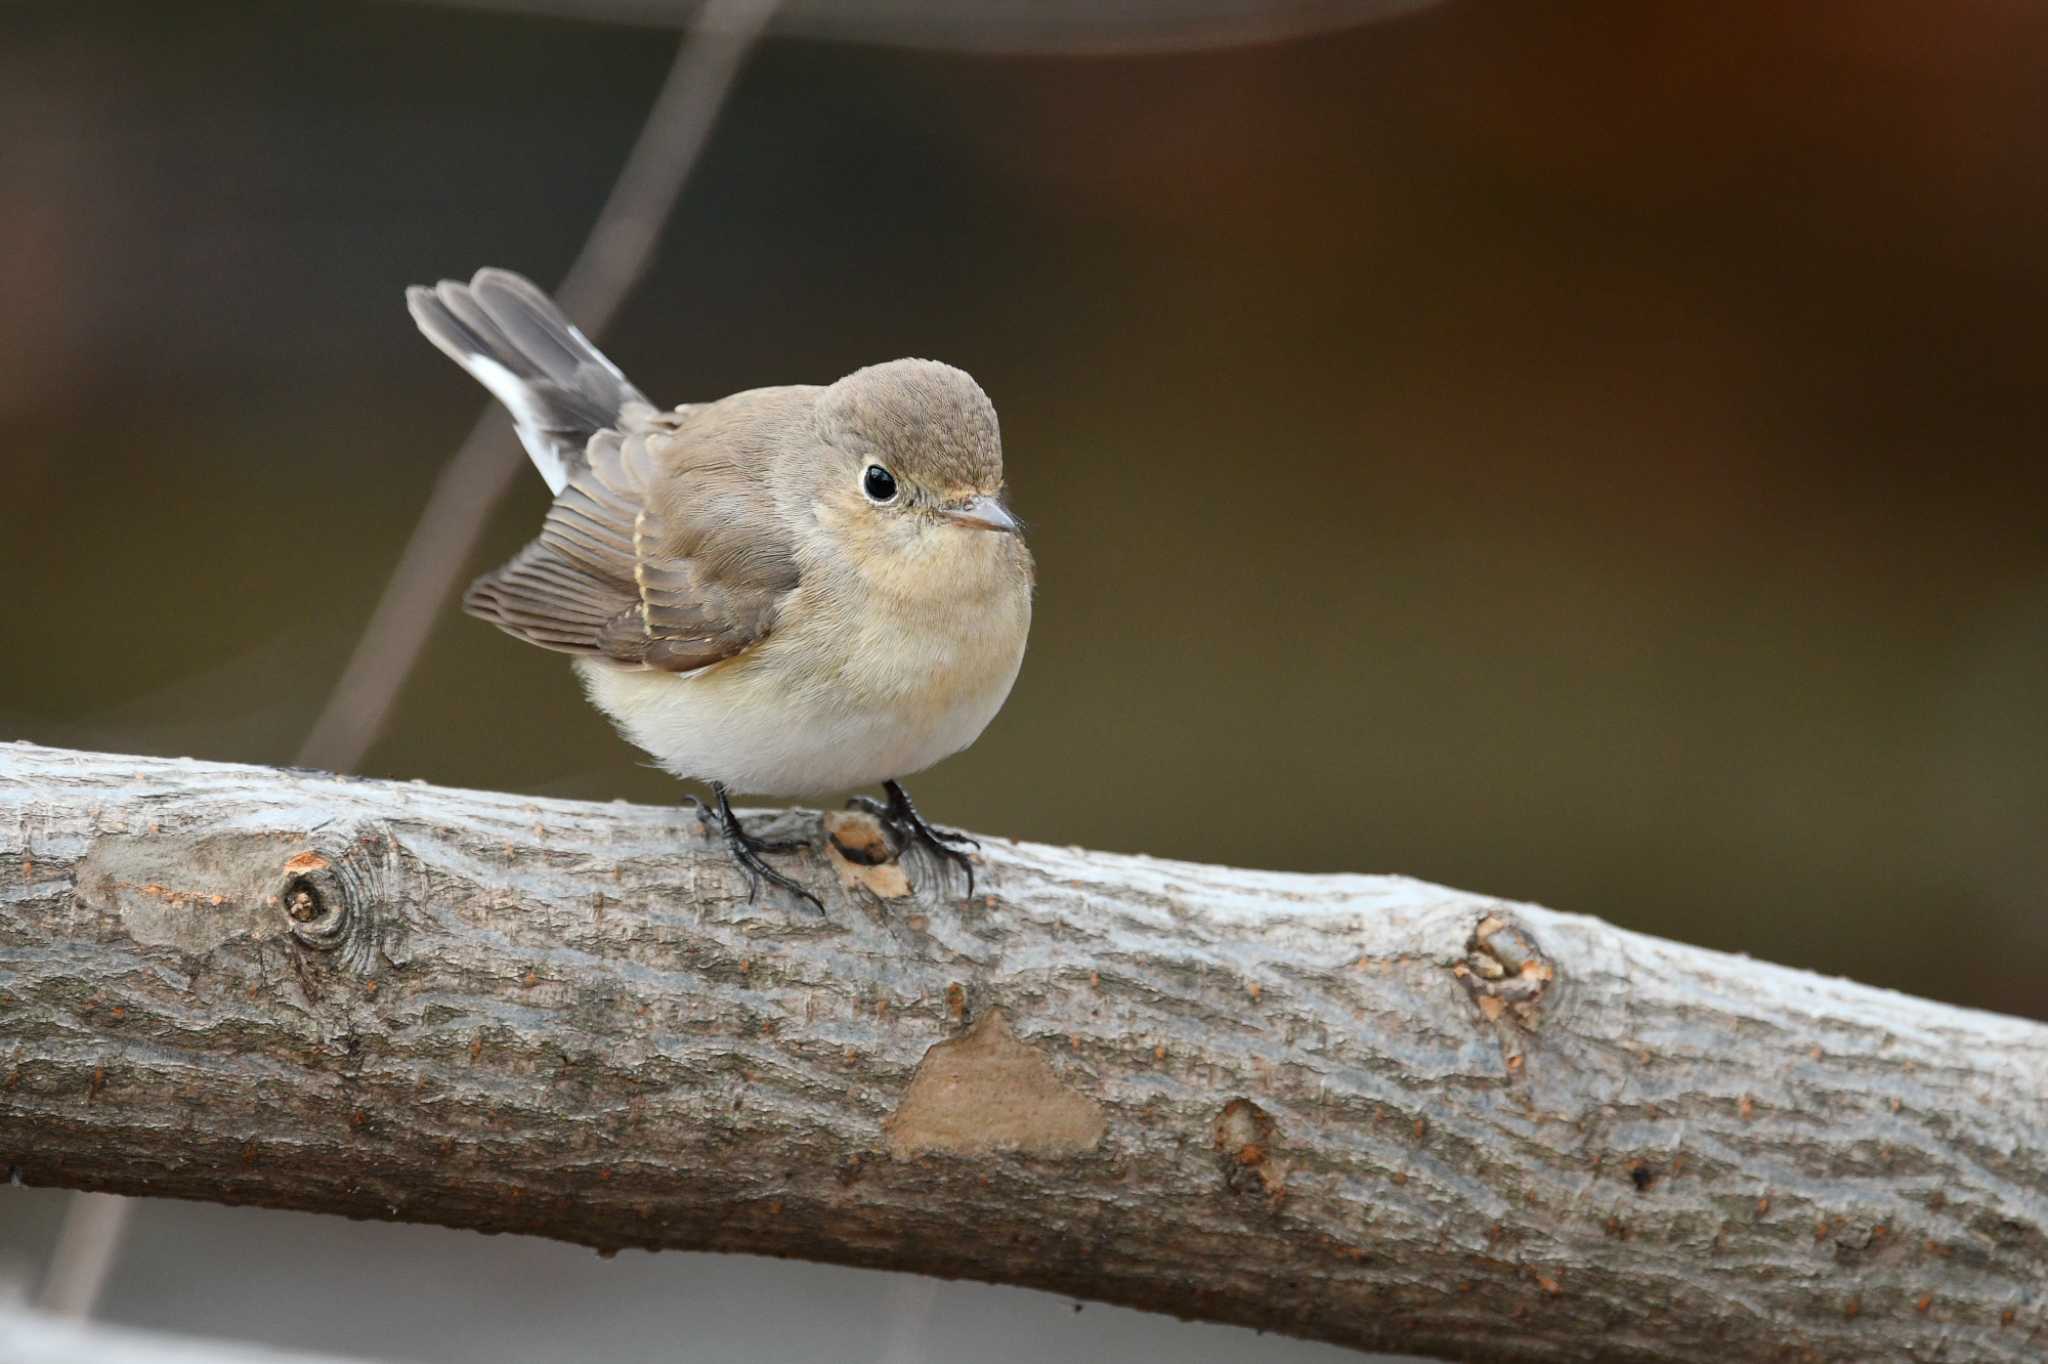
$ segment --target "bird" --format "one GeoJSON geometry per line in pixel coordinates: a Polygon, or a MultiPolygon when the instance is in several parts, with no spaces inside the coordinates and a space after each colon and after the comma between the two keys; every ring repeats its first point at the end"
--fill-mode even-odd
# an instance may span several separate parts
{"type": "Polygon", "coordinates": [[[554,495],[538,537],[466,591],[463,610],[530,644],[570,656],[589,700],[665,772],[709,785],[711,804],[691,800],[747,876],[750,902],[765,879],[824,913],[819,898],[764,858],[801,845],[767,842],[743,828],[730,794],[804,798],[880,784],[886,799],[854,798],[909,846],[963,869],[973,896],[972,839],[927,824],[901,781],[970,746],[1004,705],[1023,663],[1036,571],[1020,522],[1008,506],[997,412],[967,372],[931,359],[899,359],[860,368],[830,384],[762,387],[663,410],[648,400],[539,287],[513,271],[486,267],[469,279],[407,289],[408,310],[423,334],[507,408],[522,446],[554,495]]]}

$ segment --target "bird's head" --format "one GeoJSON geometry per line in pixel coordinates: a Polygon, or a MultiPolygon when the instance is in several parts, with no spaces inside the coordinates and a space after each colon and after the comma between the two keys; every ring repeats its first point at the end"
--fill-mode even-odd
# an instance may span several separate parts
{"type": "Polygon", "coordinates": [[[1000,432],[994,407],[975,380],[962,370],[935,361],[904,359],[860,369],[827,388],[818,401],[819,428],[826,454],[817,471],[823,481],[820,520],[832,528],[847,553],[867,571],[880,575],[912,573],[938,581],[953,573],[969,575],[1030,567],[1020,523],[1006,506],[1000,432]]]}

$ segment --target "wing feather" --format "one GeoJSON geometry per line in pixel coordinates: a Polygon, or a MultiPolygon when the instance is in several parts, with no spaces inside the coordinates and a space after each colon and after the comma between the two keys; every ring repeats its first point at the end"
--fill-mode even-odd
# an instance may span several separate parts
{"type": "Polygon", "coordinates": [[[748,403],[732,399],[636,424],[635,430],[597,432],[550,510],[540,536],[500,569],[477,580],[464,599],[464,609],[535,645],[557,651],[680,672],[691,671],[742,653],[773,631],[779,606],[800,581],[792,544],[774,506],[766,475],[766,452],[755,448],[745,462],[733,458],[736,433],[748,431],[748,403]]]}

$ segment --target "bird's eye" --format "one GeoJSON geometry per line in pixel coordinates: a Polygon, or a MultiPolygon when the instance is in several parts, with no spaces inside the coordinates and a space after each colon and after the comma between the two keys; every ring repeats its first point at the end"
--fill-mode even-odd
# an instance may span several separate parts
{"type": "Polygon", "coordinates": [[[897,481],[887,469],[878,464],[870,464],[864,471],[862,482],[863,491],[873,502],[885,504],[893,501],[898,493],[897,481]]]}

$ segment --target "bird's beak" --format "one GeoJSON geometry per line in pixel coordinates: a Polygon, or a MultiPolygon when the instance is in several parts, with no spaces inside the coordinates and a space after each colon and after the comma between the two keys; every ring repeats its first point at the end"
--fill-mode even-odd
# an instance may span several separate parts
{"type": "Polygon", "coordinates": [[[940,513],[955,524],[968,528],[1009,533],[1020,533],[1021,525],[999,498],[992,496],[975,496],[960,506],[943,508],[940,513]]]}

